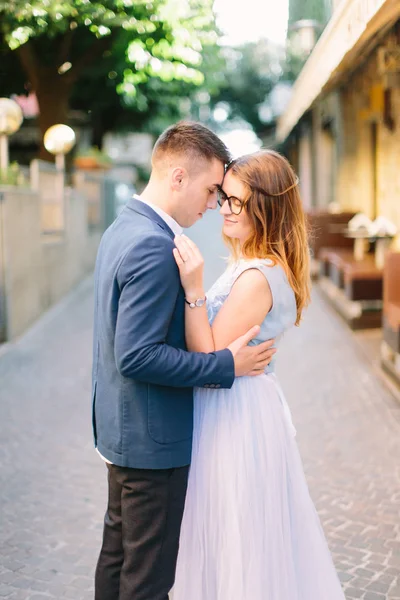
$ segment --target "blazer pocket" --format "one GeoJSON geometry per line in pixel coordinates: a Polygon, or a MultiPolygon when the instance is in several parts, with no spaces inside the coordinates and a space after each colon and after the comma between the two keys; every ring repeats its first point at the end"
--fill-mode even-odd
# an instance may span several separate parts
{"type": "Polygon", "coordinates": [[[191,438],[193,431],[193,392],[192,388],[175,388],[160,386],[149,386],[148,391],[148,430],[152,439],[158,443],[163,444],[177,443],[191,438]]]}

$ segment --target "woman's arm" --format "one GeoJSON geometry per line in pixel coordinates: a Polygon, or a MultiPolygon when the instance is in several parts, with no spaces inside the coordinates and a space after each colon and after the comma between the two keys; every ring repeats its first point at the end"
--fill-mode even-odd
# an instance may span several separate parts
{"type": "MultiPolygon", "coordinates": [[[[272,306],[272,297],[269,285],[264,275],[258,269],[251,269],[244,272],[237,280],[233,286],[230,294],[215,319],[212,328],[209,324],[205,305],[201,307],[191,308],[187,304],[185,311],[185,326],[187,346],[190,351],[209,352],[224,348],[254,325],[261,324],[272,306]]],[[[204,298],[203,273],[203,259],[196,245],[185,236],[180,236],[175,239],[176,248],[173,254],[180,270],[181,279],[187,300],[194,301],[199,298],[204,298]]]]}
{"type": "Polygon", "coordinates": [[[272,306],[272,296],[269,285],[264,275],[257,268],[252,268],[242,273],[234,284],[230,293],[215,319],[212,326],[215,350],[225,347],[225,344],[230,342],[249,328],[247,324],[256,325],[261,325],[272,306]]]}

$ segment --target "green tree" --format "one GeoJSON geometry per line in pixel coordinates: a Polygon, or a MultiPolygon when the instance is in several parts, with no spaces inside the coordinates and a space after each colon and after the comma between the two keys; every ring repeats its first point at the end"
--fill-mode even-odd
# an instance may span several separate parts
{"type": "Polygon", "coordinates": [[[196,108],[198,92],[205,92],[210,95],[216,94],[223,80],[225,61],[221,55],[219,46],[213,43],[209,44],[202,43],[202,62],[197,67],[201,74],[203,83],[175,79],[171,81],[155,77],[150,77],[135,85],[135,94],[130,93],[130,86],[124,86],[126,70],[132,65],[127,64],[123,45],[114,47],[106,75],[104,64],[96,64],[87,70],[74,89],[70,104],[72,108],[90,112],[93,131],[93,144],[100,146],[102,137],[105,131],[116,130],[126,130],[145,131],[157,135],[170,124],[182,118],[197,118],[198,114],[196,108]]]}
{"type": "Polygon", "coordinates": [[[289,26],[301,20],[316,20],[321,26],[322,29],[328,21],[331,13],[331,0],[289,0],[289,26]]]}
{"type": "MultiPolygon", "coordinates": [[[[168,97],[159,98],[160,90],[168,83],[171,90],[199,86],[205,82],[200,68],[203,48],[217,41],[211,0],[106,0],[99,2],[84,0],[32,0],[29,4],[24,0],[0,1],[0,49],[10,77],[2,77],[14,88],[8,92],[19,92],[22,85],[36,92],[40,109],[39,124],[42,134],[54,123],[66,121],[70,103],[88,107],[94,106],[97,114],[115,110],[118,105],[116,93],[122,94],[125,106],[135,107],[138,112],[144,112],[157,97],[168,108],[168,97]],[[23,69],[24,78],[9,70],[18,63],[23,69]]],[[[2,84],[3,90],[8,88],[2,84]]]]}
{"type": "Polygon", "coordinates": [[[219,83],[222,89],[214,98],[214,103],[221,102],[227,103],[230,108],[230,120],[238,117],[243,119],[251,125],[256,133],[262,131],[264,126],[259,116],[259,108],[280,78],[282,74],[282,67],[283,53],[282,49],[267,40],[262,40],[254,43],[248,43],[238,48],[225,48],[226,68],[223,79],[223,83],[219,83]]]}
{"type": "Polygon", "coordinates": [[[329,20],[332,10],[332,0],[289,0],[289,9],[287,53],[284,77],[288,80],[295,81],[300,73],[308,57],[308,53],[299,50],[298,45],[298,33],[296,33],[296,24],[300,21],[315,21],[315,32],[316,40],[320,36],[329,20]]]}

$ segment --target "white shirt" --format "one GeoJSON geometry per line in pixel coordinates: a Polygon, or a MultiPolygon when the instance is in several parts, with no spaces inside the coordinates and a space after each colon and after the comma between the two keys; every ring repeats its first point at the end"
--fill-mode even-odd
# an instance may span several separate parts
{"type": "Polygon", "coordinates": [[[134,199],[143,202],[149,206],[160,216],[173,232],[176,235],[182,235],[183,231],[182,227],[168,214],[158,206],[148,201],[143,199],[137,195],[133,195],[134,199]]]}
{"type": "MultiPolygon", "coordinates": [[[[134,195],[135,200],[137,200],[146,204],[160,216],[173,232],[176,235],[180,235],[183,233],[183,229],[181,227],[174,219],[158,206],[148,201],[141,198],[137,195],[134,195]]],[[[96,450],[102,459],[109,464],[113,464],[109,460],[104,457],[96,447],[96,450]]]]}

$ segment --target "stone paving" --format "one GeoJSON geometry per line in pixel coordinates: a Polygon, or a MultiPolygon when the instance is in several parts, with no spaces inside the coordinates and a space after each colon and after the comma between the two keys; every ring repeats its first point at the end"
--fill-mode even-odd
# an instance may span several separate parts
{"type": "Polygon", "coordinates": [[[88,600],[93,598],[93,567],[96,560],[101,537],[102,515],[106,491],[104,465],[92,449],[90,415],[91,328],[92,281],[87,281],[71,296],[50,312],[0,358],[0,598],[19,600],[69,599],[74,600],[88,600]]]}
{"type": "MultiPolygon", "coordinates": [[[[106,496],[105,467],[92,448],[90,417],[91,319],[91,283],[89,279],[40,321],[23,337],[0,355],[0,598],[19,600],[38,600],[53,599],[88,600],[93,598],[93,573],[99,547],[106,496]]],[[[278,373],[292,409],[300,448],[310,489],[323,523],[347,599],[398,600],[400,594],[400,406],[369,365],[354,336],[324,303],[315,290],[313,303],[301,328],[287,334],[280,352],[278,373]]]]}
{"type": "Polygon", "coordinates": [[[321,518],[347,598],[360,598],[364,600],[394,600],[400,597],[400,406],[370,366],[354,335],[322,300],[316,292],[302,328],[287,335],[278,370],[290,404],[298,433],[298,441],[311,493],[321,518]]]}

